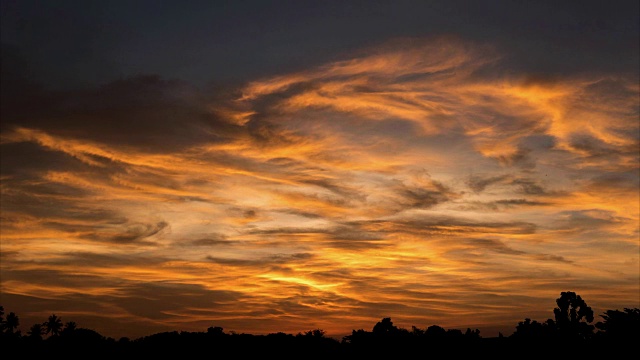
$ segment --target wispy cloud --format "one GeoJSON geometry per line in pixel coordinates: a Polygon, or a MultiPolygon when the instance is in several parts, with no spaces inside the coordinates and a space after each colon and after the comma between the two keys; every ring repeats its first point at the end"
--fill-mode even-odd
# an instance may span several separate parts
{"type": "Polygon", "coordinates": [[[108,335],[125,322],[136,335],[168,328],[201,329],[218,324],[237,332],[304,331],[312,324],[334,334],[347,334],[354,328],[368,328],[385,315],[401,326],[483,326],[509,333],[518,321],[495,308],[515,297],[514,314],[522,309],[551,310],[554,296],[570,288],[602,307],[630,306],[638,301],[638,86],[622,74],[576,75],[551,79],[511,71],[509,61],[494,47],[445,37],[433,39],[410,39],[366,49],[325,66],[253,81],[240,88],[214,94],[181,83],[148,77],[121,80],[94,90],[32,94],[33,107],[17,100],[4,111],[1,137],[2,303],[12,310],[21,303],[40,309],[24,316],[26,322],[55,307],[108,335]],[[115,313],[115,319],[101,321],[104,311],[115,313]],[[143,324],[135,329],[128,318],[143,324]]]}

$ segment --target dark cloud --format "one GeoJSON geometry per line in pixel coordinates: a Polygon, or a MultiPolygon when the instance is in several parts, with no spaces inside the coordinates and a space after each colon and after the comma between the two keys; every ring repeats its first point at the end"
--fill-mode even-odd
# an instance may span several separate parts
{"type": "MultiPolygon", "coordinates": [[[[614,146],[612,146],[597,138],[586,134],[574,134],[569,141],[569,145],[574,149],[584,154],[588,158],[594,159],[608,157],[616,157],[631,151],[624,151],[614,146]]],[[[637,146],[633,147],[637,150],[637,146]]]]}
{"type": "Polygon", "coordinates": [[[337,195],[346,199],[350,199],[362,201],[367,197],[354,189],[344,185],[340,184],[333,180],[321,178],[308,178],[299,180],[302,184],[306,184],[313,185],[326,189],[337,195]]]}
{"type": "Polygon", "coordinates": [[[352,226],[357,226],[370,231],[377,231],[385,233],[403,232],[422,235],[435,234],[444,235],[448,234],[452,235],[456,234],[473,233],[481,234],[486,233],[517,234],[531,234],[536,232],[537,224],[519,221],[505,222],[489,222],[475,221],[445,216],[430,216],[422,218],[391,220],[376,220],[348,222],[346,223],[352,226]]]}
{"type": "Polygon", "coordinates": [[[206,256],[206,260],[219,264],[231,266],[244,267],[258,267],[258,268],[275,266],[280,265],[285,265],[290,263],[294,263],[310,259],[314,257],[314,255],[310,253],[295,253],[293,254],[275,254],[268,256],[255,259],[239,259],[216,257],[210,255],[206,256]]]}
{"type": "Polygon", "coordinates": [[[607,210],[597,209],[591,209],[585,210],[562,211],[558,213],[553,224],[554,228],[567,229],[579,231],[597,231],[621,224],[631,221],[631,219],[622,216],[618,216],[615,212],[607,210]]]}
{"type": "Polygon", "coordinates": [[[487,187],[492,185],[502,183],[511,178],[511,175],[500,175],[496,176],[484,177],[475,175],[471,175],[467,181],[467,185],[475,192],[478,193],[484,191],[487,187]]]}
{"type": "Polygon", "coordinates": [[[257,213],[256,210],[245,210],[243,214],[245,218],[250,219],[256,218],[257,217],[257,213]]]}
{"type": "Polygon", "coordinates": [[[502,211],[506,209],[521,207],[530,207],[549,206],[555,204],[550,201],[534,201],[526,199],[519,198],[517,199],[504,199],[488,202],[468,202],[461,205],[459,209],[466,210],[483,210],[502,211]]]}
{"type": "Polygon", "coordinates": [[[322,215],[309,211],[302,210],[290,208],[291,209],[276,209],[272,211],[274,211],[289,214],[298,216],[306,218],[313,219],[321,218],[323,216],[322,215]]]}
{"type": "Polygon", "coordinates": [[[244,296],[240,292],[228,290],[210,290],[200,285],[190,284],[181,284],[161,282],[152,282],[148,283],[137,283],[118,288],[121,298],[114,303],[133,316],[156,320],[173,318],[177,320],[175,313],[179,313],[183,308],[215,308],[217,304],[235,302],[244,296]]]}
{"type": "Polygon", "coordinates": [[[356,228],[350,227],[338,227],[332,229],[331,233],[329,238],[333,240],[346,241],[371,241],[384,240],[387,236],[383,233],[373,232],[360,230],[356,228]]]}
{"type": "Polygon", "coordinates": [[[76,171],[80,172],[89,170],[90,166],[63,152],[49,150],[35,143],[29,142],[22,142],[18,143],[6,143],[0,144],[0,171],[7,181],[12,180],[31,180],[39,178],[45,171],[54,170],[76,171]]]}
{"type": "Polygon", "coordinates": [[[636,192],[640,187],[640,178],[636,170],[633,171],[601,174],[593,177],[587,182],[586,186],[588,190],[596,192],[627,191],[636,192]]]}
{"type": "Polygon", "coordinates": [[[540,196],[545,195],[549,195],[546,189],[536,180],[524,178],[519,178],[511,181],[511,184],[517,186],[520,190],[521,193],[528,195],[540,196]]]}
{"type": "Polygon", "coordinates": [[[42,287],[44,295],[48,292],[47,289],[54,288],[65,288],[74,289],[74,292],[82,292],[95,287],[106,287],[114,285],[110,279],[94,275],[78,273],[72,273],[64,271],[60,271],[49,268],[45,269],[21,270],[8,269],[4,268],[2,273],[3,277],[3,292],[10,293],[14,293],[15,290],[11,287],[6,287],[5,283],[10,283],[12,282],[33,284],[42,287]]]}
{"type": "Polygon", "coordinates": [[[94,275],[89,272],[85,274],[74,271],[68,272],[67,270],[79,267],[93,269],[93,268],[117,270],[122,267],[136,266],[145,267],[157,267],[171,260],[160,256],[149,256],[136,253],[124,254],[120,253],[106,254],[94,253],[83,251],[67,252],[40,259],[30,259],[26,260],[20,256],[21,251],[10,252],[11,256],[6,256],[3,250],[3,260],[5,265],[11,264],[11,270],[3,271],[3,281],[18,281],[28,283],[32,275],[36,279],[36,283],[44,286],[63,287],[73,284],[75,288],[79,289],[95,287],[110,286],[108,278],[94,275]],[[18,270],[18,269],[38,267],[43,269],[18,270]]]}
{"type": "Polygon", "coordinates": [[[433,183],[434,189],[428,189],[420,187],[406,186],[399,190],[399,193],[402,197],[404,205],[413,208],[422,208],[426,209],[450,200],[453,196],[453,192],[441,183],[434,181],[433,183]]]}
{"type": "Polygon", "coordinates": [[[366,3],[350,1],[337,3],[323,2],[310,7],[295,1],[274,4],[260,2],[219,4],[204,2],[181,4],[141,1],[131,4],[125,2],[49,3],[26,1],[2,3],[2,41],[20,45],[30,61],[32,76],[43,79],[51,86],[66,87],[99,82],[148,70],[202,84],[212,80],[247,80],[285,71],[292,71],[333,60],[335,55],[372,42],[408,35],[455,34],[470,39],[485,40],[489,38],[506,49],[510,60],[519,70],[534,73],[562,73],[621,71],[637,73],[638,53],[637,1],[623,1],[613,6],[603,6],[601,1],[566,2],[539,1],[533,6],[525,3],[496,1],[480,4],[459,0],[419,2],[402,0],[366,3]],[[252,61],[257,53],[261,61],[252,61]]]}
{"type": "Polygon", "coordinates": [[[508,206],[506,207],[517,206],[545,206],[553,204],[549,202],[533,201],[532,201],[525,199],[504,199],[502,200],[498,200],[494,202],[494,204],[508,206]]]}
{"type": "Polygon", "coordinates": [[[505,165],[512,166],[518,166],[522,168],[531,169],[535,167],[536,165],[532,158],[530,156],[531,151],[530,149],[519,146],[517,151],[511,154],[507,155],[501,155],[497,157],[498,161],[505,165]]]}
{"type": "Polygon", "coordinates": [[[359,240],[355,241],[342,239],[338,239],[327,243],[327,246],[338,249],[349,250],[353,251],[364,250],[376,249],[393,248],[393,243],[389,242],[377,240],[359,240]]]}
{"type": "MultiPolygon", "coordinates": [[[[526,256],[535,259],[534,260],[560,262],[570,264],[574,262],[568,260],[561,256],[555,255],[531,253],[515,249],[507,245],[502,241],[494,239],[478,238],[474,239],[467,239],[463,242],[473,248],[478,248],[502,254],[518,256],[526,256]]],[[[454,252],[458,257],[462,253],[464,253],[463,257],[469,255],[463,250],[455,250],[454,252]]]]}
{"type": "Polygon", "coordinates": [[[204,246],[212,246],[227,245],[230,243],[227,236],[223,234],[208,234],[207,237],[197,239],[188,241],[183,241],[179,242],[179,246],[199,246],[197,247],[204,246]]]}
{"type": "Polygon", "coordinates": [[[128,219],[114,210],[93,206],[88,206],[81,200],[86,196],[90,196],[92,192],[86,190],[60,183],[38,180],[24,181],[15,181],[11,179],[3,180],[3,186],[10,186],[11,190],[3,191],[1,204],[3,222],[2,226],[5,231],[14,228],[24,231],[24,227],[27,223],[32,230],[38,227],[66,232],[70,234],[85,232],[93,232],[99,228],[108,228],[116,226],[121,226],[127,223],[128,219]]]}
{"type": "Polygon", "coordinates": [[[310,259],[314,257],[314,255],[310,253],[296,253],[294,254],[275,254],[269,257],[268,258],[268,259],[273,261],[276,263],[286,263],[298,261],[302,260],[306,260],[310,259]]]}
{"type": "Polygon", "coordinates": [[[331,269],[318,271],[314,271],[311,275],[312,277],[322,281],[332,282],[337,281],[348,281],[354,278],[354,274],[352,270],[345,268],[339,268],[335,269],[331,269]]]}
{"type": "MultiPolygon", "coordinates": [[[[147,256],[134,253],[132,254],[105,254],[86,252],[69,252],[63,254],[59,257],[51,260],[50,263],[59,266],[66,266],[73,267],[78,265],[85,266],[105,268],[114,268],[133,265],[140,266],[158,266],[170,259],[158,256],[147,256]]],[[[41,262],[47,263],[46,260],[41,262]]]]}
{"type": "Polygon", "coordinates": [[[570,261],[561,256],[544,254],[537,254],[533,256],[535,259],[545,261],[550,261],[566,263],[570,264],[574,261],[570,261]]]}
{"type": "Polygon", "coordinates": [[[323,246],[345,249],[357,249],[378,248],[390,245],[384,242],[388,236],[384,232],[368,231],[360,228],[359,224],[353,223],[346,223],[338,226],[322,228],[296,228],[288,227],[252,230],[249,234],[260,235],[270,235],[270,238],[282,236],[303,236],[313,234],[321,235],[313,238],[315,242],[322,242],[323,246]]]}
{"type": "Polygon", "coordinates": [[[160,222],[152,223],[128,222],[117,228],[109,227],[103,227],[98,231],[93,232],[83,236],[88,239],[98,241],[124,245],[128,244],[139,245],[157,245],[151,238],[161,233],[166,229],[170,229],[170,224],[164,221],[158,221],[160,222]]]}
{"type": "Polygon", "coordinates": [[[483,248],[500,253],[504,254],[513,255],[521,255],[526,254],[524,251],[516,250],[508,246],[501,241],[493,239],[469,239],[464,242],[467,244],[483,248]]]}
{"type": "MultiPolygon", "coordinates": [[[[540,180],[527,177],[519,177],[515,175],[506,174],[486,177],[478,175],[473,175],[468,178],[466,183],[476,194],[485,191],[488,187],[496,185],[506,185],[515,187],[517,193],[530,196],[551,197],[556,197],[567,196],[566,192],[548,189],[547,184],[540,180]]],[[[493,203],[500,205],[536,205],[538,201],[532,201],[521,199],[507,199],[503,200],[499,200],[493,203]]],[[[539,202],[541,205],[545,202],[539,202]]]]}
{"type": "Polygon", "coordinates": [[[557,142],[556,138],[552,136],[543,134],[537,134],[533,135],[527,136],[520,139],[520,145],[524,149],[531,149],[531,151],[540,150],[551,150],[556,146],[557,142]]]}
{"type": "Polygon", "coordinates": [[[171,80],[164,80],[157,76],[140,76],[115,81],[94,89],[38,94],[22,94],[28,99],[14,100],[5,106],[3,101],[3,125],[1,130],[5,133],[17,127],[42,130],[49,134],[71,139],[78,138],[119,147],[133,148],[143,152],[164,153],[186,148],[205,143],[223,143],[239,137],[244,132],[239,126],[215,113],[213,104],[220,101],[182,82],[171,80]],[[39,103],[37,107],[27,105],[31,103],[39,103]]]}
{"type": "Polygon", "coordinates": [[[285,235],[306,234],[329,234],[333,231],[329,228],[308,228],[286,227],[282,227],[280,228],[271,228],[250,230],[249,233],[256,235],[277,235],[281,234],[285,235]]]}

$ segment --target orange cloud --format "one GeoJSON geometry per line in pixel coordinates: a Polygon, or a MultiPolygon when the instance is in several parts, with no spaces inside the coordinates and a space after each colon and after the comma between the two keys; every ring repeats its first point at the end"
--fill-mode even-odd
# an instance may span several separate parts
{"type": "Polygon", "coordinates": [[[508,334],[528,310],[551,317],[552,303],[560,291],[575,290],[587,300],[607,308],[630,306],[638,302],[638,157],[637,86],[620,75],[542,79],[499,69],[508,67],[496,49],[446,37],[432,40],[411,40],[364,50],[350,58],[311,69],[250,82],[237,100],[209,102],[207,95],[175,90],[171,84],[149,79],[115,84],[113,93],[80,94],[96,124],[73,112],[59,128],[49,125],[61,117],[7,127],[1,135],[2,157],[2,305],[74,303],[59,309],[106,333],[98,319],[113,326],[131,318],[141,325],[126,337],[157,329],[201,330],[214,324],[236,332],[306,331],[310,320],[333,335],[344,335],[389,316],[400,326],[485,327],[508,334]],[[143,90],[163,94],[140,109],[120,95],[143,90]],[[99,113],[101,95],[108,96],[114,111],[99,113]],[[139,123],[127,128],[131,113],[137,114],[139,123]],[[103,319],[105,309],[117,319],[103,319]],[[121,132],[127,141],[115,141],[121,132]]]}

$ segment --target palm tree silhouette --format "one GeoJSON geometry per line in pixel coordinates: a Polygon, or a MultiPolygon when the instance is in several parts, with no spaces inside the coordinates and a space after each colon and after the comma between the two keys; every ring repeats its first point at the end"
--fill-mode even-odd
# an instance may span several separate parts
{"type": "Polygon", "coordinates": [[[7,316],[5,321],[5,325],[7,333],[13,334],[15,329],[19,326],[19,318],[14,312],[10,312],[7,316]]]}
{"type": "Polygon", "coordinates": [[[72,321],[70,321],[64,324],[66,325],[62,331],[63,334],[67,334],[71,333],[77,329],[77,325],[76,322],[72,321]]]}
{"type": "Polygon", "coordinates": [[[45,328],[46,332],[45,333],[50,335],[55,336],[59,335],[60,331],[62,328],[62,323],[61,319],[54,314],[53,314],[51,315],[50,315],[47,321],[43,324],[45,328]]]}
{"type": "Polygon", "coordinates": [[[44,329],[42,328],[42,324],[36,323],[31,326],[31,327],[27,334],[28,334],[30,338],[37,340],[42,340],[42,336],[44,332],[44,329]]]}

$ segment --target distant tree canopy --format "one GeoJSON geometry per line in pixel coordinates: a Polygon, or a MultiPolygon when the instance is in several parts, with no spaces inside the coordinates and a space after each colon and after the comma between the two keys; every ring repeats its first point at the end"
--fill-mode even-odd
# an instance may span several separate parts
{"type": "Polygon", "coordinates": [[[386,317],[388,318],[383,318],[380,322],[376,323],[372,331],[375,334],[394,334],[398,332],[399,330],[395,325],[394,327],[393,323],[390,318],[386,317]]]}
{"type": "Polygon", "coordinates": [[[593,311],[580,296],[573,292],[567,291],[560,294],[556,301],[557,307],[553,309],[554,318],[541,322],[527,318],[517,324],[512,336],[482,339],[479,329],[467,328],[464,332],[458,329],[446,329],[438,325],[432,325],[422,329],[412,325],[411,331],[395,326],[390,317],[384,317],[373,326],[371,331],[355,330],[340,341],[327,337],[323,329],[313,329],[293,335],[280,332],[260,335],[225,333],[222,327],[211,326],[204,332],[163,332],[136,339],[122,338],[118,341],[105,337],[93,330],[79,327],[72,320],[63,324],[61,319],[53,313],[44,322],[32,324],[25,337],[21,335],[19,317],[13,311],[5,316],[4,307],[0,306],[0,351],[6,353],[9,346],[18,347],[32,358],[44,357],[54,349],[74,347],[77,354],[83,354],[80,350],[106,353],[110,351],[112,356],[128,355],[151,356],[185,355],[190,352],[194,354],[205,349],[232,349],[239,354],[247,354],[256,349],[279,355],[288,354],[297,359],[305,353],[322,356],[341,354],[348,357],[361,356],[371,357],[386,356],[399,356],[400,350],[406,354],[427,349],[445,351],[449,356],[476,355],[476,351],[496,351],[500,348],[505,350],[499,354],[512,356],[514,349],[520,349],[523,341],[527,342],[528,349],[541,356],[550,354],[552,346],[562,345],[568,355],[575,354],[570,352],[579,350],[581,354],[591,355],[590,350],[607,349],[605,355],[610,356],[615,349],[625,349],[636,344],[640,336],[640,309],[607,310],[601,316],[603,320],[593,325],[589,324],[594,320],[593,311]]]}
{"type": "Polygon", "coordinates": [[[604,321],[596,323],[596,327],[605,334],[611,337],[623,339],[634,339],[636,342],[640,337],[640,308],[624,308],[624,311],[614,310],[608,310],[603,313],[605,314],[600,315],[604,321]]]}

